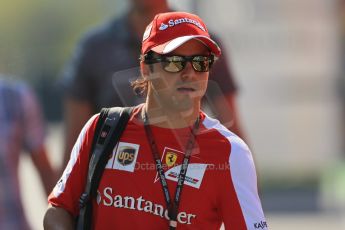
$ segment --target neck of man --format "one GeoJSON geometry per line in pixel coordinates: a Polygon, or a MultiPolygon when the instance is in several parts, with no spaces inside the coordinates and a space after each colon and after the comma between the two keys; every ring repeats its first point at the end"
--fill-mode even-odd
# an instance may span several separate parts
{"type": "MultiPolygon", "coordinates": [[[[147,100],[143,108],[142,113],[146,112],[150,125],[158,126],[158,127],[174,129],[181,128],[190,127],[194,125],[199,116],[200,108],[200,103],[197,103],[189,109],[185,110],[178,110],[169,106],[158,106],[153,103],[149,100],[147,100]]],[[[143,113],[142,117],[144,117],[143,113]]]]}
{"type": "Polygon", "coordinates": [[[157,4],[156,3],[154,7],[147,7],[133,6],[130,12],[129,17],[130,23],[135,33],[139,37],[141,37],[145,30],[147,25],[151,22],[156,14],[169,11],[168,5],[166,1],[158,1],[157,4]]]}

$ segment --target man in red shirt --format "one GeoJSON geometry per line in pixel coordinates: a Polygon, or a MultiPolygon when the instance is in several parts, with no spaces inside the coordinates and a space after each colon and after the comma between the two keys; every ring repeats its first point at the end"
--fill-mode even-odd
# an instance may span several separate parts
{"type": "MultiPolygon", "coordinates": [[[[141,78],[131,84],[136,92],[146,96],[146,102],[134,108],[129,121],[104,170],[97,192],[97,197],[93,199],[92,229],[219,229],[223,222],[226,229],[268,229],[258,194],[255,167],[251,153],[246,144],[236,135],[200,110],[202,98],[206,91],[210,69],[221,53],[219,46],[210,38],[207,28],[198,16],[183,12],[159,13],[147,27],[143,37],[141,53],[141,78]]],[[[75,225],[74,221],[79,212],[78,201],[84,190],[87,176],[89,156],[96,125],[99,118],[99,114],[92,117],[83,128],[72,151],[70,160],[60,180],[48,198],[50,205],[46,213],[44,221],[45,229],[73,229],[75,225]]]]}

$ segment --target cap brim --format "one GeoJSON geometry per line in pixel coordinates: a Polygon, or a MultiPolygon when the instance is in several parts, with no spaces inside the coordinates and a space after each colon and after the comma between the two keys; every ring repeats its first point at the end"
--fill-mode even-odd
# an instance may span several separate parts
{"type": "Polygon", "coordinates": [[[160,54],[166,54],[171,52],[182,45],[183,44],[192,39],[196,39],[205,44],[216,57],[220,56],[221,52],[220,48],[219,47],[216,42],[209,38],[209,37],[201,35],[190,35],[188,36],[182,36],[174,39],[152,48],[150,49],[153,51],[160,54]]]}

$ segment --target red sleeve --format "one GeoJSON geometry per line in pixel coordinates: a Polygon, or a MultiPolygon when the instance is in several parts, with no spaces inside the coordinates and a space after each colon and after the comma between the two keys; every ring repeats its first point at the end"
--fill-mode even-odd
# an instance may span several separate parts
{"type": "Polygon", "coordinates": [[[99,116],[95,115],[89,120],[83,128],[72,150],[71,154],[70,159],[64,171],[62,176],[56,185],[51,193],[48,198],[48,202],[53,205],[64,209],[70,213],[74,216],[77,216],[79,212],[79,200],[80,196],[84,191],[87,176],[89,157],[89,155],[93,139],[95,129],[99,116]]]}

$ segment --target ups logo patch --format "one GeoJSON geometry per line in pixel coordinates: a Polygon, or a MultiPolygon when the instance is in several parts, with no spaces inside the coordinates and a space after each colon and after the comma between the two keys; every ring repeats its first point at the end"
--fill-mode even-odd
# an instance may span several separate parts
{"type": "Polygon", "coordinates": [[[113,153],[107,164],[105,168],[109,169],[113,169],[130,172],[134,172],[136,164],[136,162],[139,152],[139,147],[141,147],[137,144],[125,142],[120,142],[113,148],[113,153]]]}
{"type": "Polygon", "coordinates": [[[121,165],[126,166],[132,164],[134,161],[136,153],[136,149],[128,146],[124,146],[120,148],[117,155],[117,160],[121,165]]]}

